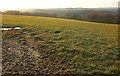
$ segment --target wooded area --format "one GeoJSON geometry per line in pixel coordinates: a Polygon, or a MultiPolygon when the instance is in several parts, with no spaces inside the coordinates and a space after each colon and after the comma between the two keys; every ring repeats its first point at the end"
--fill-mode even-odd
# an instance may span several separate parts
{"type": "Polygon", "coordinates": [[[109,11],[103,10],[97,10],[99,9],[95,10],[91,10],[87,9],[88,10],[84,9],[85,10],[77,9],[73,8],[73,9],[68,8],[66,9],[53,9],[55,10],[51,9],[38,9],[31,11],[26,11],[22,12],[18,11],[7,11],[3,12],[3,14],[18,15],[23,15],[38,16],[48,17],[63,18],[72,19],[86,21],[94,22],[105,23],[116,24],[120,23],[118,21],[118,14],[117,10],[107,10],[109,11]]]}

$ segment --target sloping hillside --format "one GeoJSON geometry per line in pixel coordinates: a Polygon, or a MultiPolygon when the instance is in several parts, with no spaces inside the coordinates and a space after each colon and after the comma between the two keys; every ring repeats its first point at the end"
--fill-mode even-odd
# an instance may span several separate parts
{"type": "Polygon", "coordinates": [[[118,61],[118,57],[120,48],[118,46],[118,25],[107,24],[97,23],[87,22],[74,20],[55,18],[44,17],[26,16],[7,15],[3,15],[3,27],[17,27],[15,26],[22,28],[19,30],[15,30],[15,29],[4,31],[4,29],[2,33],[3,43],[3,74],[51,74],[49,73],[55,74],[59,73],[60,74],[76,74],[74,73],[83,74],[101,74],[99,73],[106,74],[116,74],[120,73],[120,71],[118,65],[120,62],[118,61]]]}

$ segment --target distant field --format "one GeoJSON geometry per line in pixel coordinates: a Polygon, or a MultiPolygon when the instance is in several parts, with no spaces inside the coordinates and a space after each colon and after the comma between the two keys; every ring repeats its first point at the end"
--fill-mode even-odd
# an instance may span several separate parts
{"type": "Polygon", "coordinates": [[[110,24],[106,24],[89,22],[73,20],[56,18],[43,17],[27,16],[6,15],[3,15],[3,27],[13,27],[18,26],[22,28],[19,30],[13,30],[3,31],[3,74],[7,74],[11,73],[14,74],[18,73],[22,74],[26,74],[30,73],[35,74],[51,74],[49,73],[56,74],[58,73],[63,74],[77,74],[75,73],[84,74],[101,74],[99,73],[106,74],[120,74],[119,66],[120,62],[119,60],[118,62],[118,57],[120,49],[118,46],[118,25],[110,24]]]}

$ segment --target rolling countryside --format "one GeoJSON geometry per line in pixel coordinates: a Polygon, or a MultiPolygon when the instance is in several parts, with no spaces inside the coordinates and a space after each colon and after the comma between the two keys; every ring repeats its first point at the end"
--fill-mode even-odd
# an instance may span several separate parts
{"type": "Polygon", "coordinates": [[[2,49],[2,58],[3,70],[3,74],[55,74],[120,74],[119,66],[120,62],[118,59],[119,57],[119,53],[120,49],[118,46],[118,25],[116,24],[99,23],[76,20],[59,18],[42,17],[38,16],[32,16],[12,15],[2,15],[3,22],[2,25],[3,28],[12,28],[8,30],[2,30],[2,44],[3,42],[2,49]],[[19,27],[19,29],[12,29],[16,27],[19,27]]]}

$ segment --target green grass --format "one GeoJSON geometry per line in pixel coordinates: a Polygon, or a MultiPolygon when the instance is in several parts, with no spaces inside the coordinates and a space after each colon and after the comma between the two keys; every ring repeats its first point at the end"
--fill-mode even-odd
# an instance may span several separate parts
{"type": "MultiPolygon", "coordinates": [[[[19,46],[20,42],[22,42],[22,43],[21,47],[23,45],[27,46],[25,55],[24,55],[20,58],[19,58],[15,60],[22,59],[23,63],[30,66],[30,65],[27,61],[26,57],[33,59],[32,63],[37,67],[32,67],[33,69],[32,73],[64,73],[62,74],[67,73],[65,74],[72,73],[94,74],[99,73],[112,74],[116,74],[120,73],[120,71],[118,65],[120,63],[118,60],[118,56],[120,49],[118,46],[118,25],[89,22],[73,20],[65,19],[44,17],[26,16],[7,15],[3,15],[3,27],[10,27],[19,26],[23,28],[20,30],[3,31],[3,40],[12,40],[16,41],[19,46]],[[28,50],[29,48],[34,50],[32,52],[28,50]],[[18,40],[14,40],[14,39],[19,36],[18,40]],[[44,68],[37,68],[41,66],[44,68]],[[45,61],[47,61],[45,66],[45,61]],[[51,71],[51,68],[55,68],[53,69],[51,71]],[[36,69],[38,70],[36,72],[35,68],[36,69]],[[37,51],[35,51],[36,48],[37,51]]],[[[25,52],[23,48],[19,51],[25,52]]],[[[26,66],[23,65],[22,66],[25,70],[26,66]]],[[[18,69],[23,73],[22,69],[20,68],[18,69]]],[[[11,67],[13,68],[17,65],[15,65],[11,67]]],[[[8,66],[4,66],[5,68],[8,66]]],[[[16,64],[18,63],[13,62],[16,64]]],[[[19,68],[21,65],[18,66],[19,68]]],[[[31,68],[29,67],[27,67],[27,68],[31,68]]],[[[5,72],[8,73],[8,71],[5,72]]]]}

